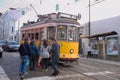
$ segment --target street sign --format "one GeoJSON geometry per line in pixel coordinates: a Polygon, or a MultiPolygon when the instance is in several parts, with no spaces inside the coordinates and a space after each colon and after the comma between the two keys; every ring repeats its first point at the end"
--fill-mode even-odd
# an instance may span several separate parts
{"type": "Polygon", "coordinates": [[[56,12],[59,11],[59,4],[56,4],[56,12]]]}

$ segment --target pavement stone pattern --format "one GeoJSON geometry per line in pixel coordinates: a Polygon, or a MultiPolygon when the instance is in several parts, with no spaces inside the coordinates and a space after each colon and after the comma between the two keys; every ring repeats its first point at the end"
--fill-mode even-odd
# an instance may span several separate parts
{"type": "Polygon", "coordinates": [[[0,67],[0,80],[9,80],[8,76],[6,74],[1,66],[0,67]]]}
{"type": "MultiPolygon", "coordinates": [[[[16,52],[3,52],[3,56],[4,57],[0,58],[0,65],[6,74],[9,79],[10,80],[19,80],[19,72],[18,74],[19,68],[20,58],[18,53],[16,52]]],[[[0,80],[3,80],[1,77],[0,80]]]]}
{"type": "MultiPolygon", "coordinates": [[[[100,68],[96,67],[95,67],[91,65],[88,65],[95,62],[97,63],[95,63],[98,67],[99,65],[104,67],[103,68],[104,71],[101,71],[104,72],[106,71],[109,66],[109,64],[113,64],[117,66],[113,66],[113,70],[114,68],[118,68],[118,67],[120,64],[120,62],[108,61],[96,59],[86,59],[85,57],[81,57],[79,66],[74,66],[72,71],[70,70],[68,69],[70,68],[61,69],[59,66],[60,72],[60,74],[59,75],[55,77],[51,76],[51,75],[53,71],[53,70],[50,66],[47,72],[42,72],[41,69],[37,69],[34,71],[29,71],[29,69],[27,69],[27,72],[25,76],[25,80],[96,80],[91,77],[75,72],[74,73],[74,69],[76,72],[77,70],[81,72],[82,69],[85,71],[86,70],[96,70],[96,71],[100,68]],[[108,65],[100,65],[100,63],[103,63],[108,65]],[[89,63],[85,64],[83,63],[87,63],[85,62],[89,61],[89,63]],[[77,69],[77,68],[81,68],[81,69],[77,69]],[[96,62],[101,62],[99,63],[96,62]]],[[[17,52],[6,52],[3,54],[3,58],[0,59],[0,80],[19,80],[18,70],[19,68],[20,60],[19,53],[17,52]]],[[[101,77],[97,75],[91,75],[97,77],[101,77]]],[[[101,79],[103,78],[99,79],[100,80],[105,80],[105,78],[101,79]]],[[[99,75],[101,72],[97,72],[99,75]]],[[[118,69],[118,73],[119,75],[119,70],[118,69]]],[[[109,68],[112,69],[112,67],[109,68]]],[[[113,76],[112,73],[111,76],[113,76]]],[[[87,74],[88,76],[88,71],[87,74]]],[[[94,73],[96,74],[96,72],[94,73]]],[[[110,71],[109,73],[111,73],[110,71]]],[[[120,77],[120,76],[117,76],[119,77],[120,77]]],[[[119,78],[117,79],[119,80],[119,78]]],[[[112,80],[114,80],[113,78],[112,80]]],[[[107,72],[108,74],[108,71],[107,72]]]]}
{"type": "Polygon", "coordinates": [[[26,80],[96,80],[94,79],[89,77],[82,74],[79,74],[75,72],[67,70],[68,71],[59,69],[60,73],[59,75],[54,77],[52,75],[51,77],[51,72],[53,72],[51,67],[48,68],[50,69],[46,72],[42,72],[42,71],[38,69],[34,71],[31,71],[27,70],[28,74],[26,76],[26,80]],[[34,74],[34,75],[33,76],[33,74],[34,74]],[[30,76],[31,76],[31,77],[30,78],[30,76]],[[41,77],[38,77],[39,76],[41,77]]]}
{"type": "Polygon", "coordinates": [[[69,75],[61,76],[59,75],[55,77],[46,76],[42,77],[38,77],[27,79],[24,80],[94,80],[94,79],[86,77],[80,74],[74,74],[76,75],[72,74],[74,75],[69,75]]]}
{"type": "MultiPolygon", "coordinates": [[[[3,57],[4,58],[0,59],[0,65],[1,63],[0,72],[0,80],[19,80],[19,74],[18,76],[19,71],[18,73],[20,63],[20,59],[19,54],[18,52],[4,52],[3,57]]],[[[29,68],[27,68],[27,71],[25,76],[25,80],[80,80],[78,79],[83,80],[93,80],[89,78],[89,79],[83,75],[81,74],[77,74],[71,71],[68,71],[60,70],[60,74],[59,75],[55,77],[51,76],[51,75],[53,71],[53,70],[50,66],[48,72],[42,72],[41,69],[37,69],[34,71],[29,71],[29,68]]]]}
{"type": "Polygon", "coordinates": [[[92,61],[99,62],[112,65],[120,66],[120,62],[107,60],[102,59],[90,58],[82,57],[79,59],[84,60],[92,61]]]}

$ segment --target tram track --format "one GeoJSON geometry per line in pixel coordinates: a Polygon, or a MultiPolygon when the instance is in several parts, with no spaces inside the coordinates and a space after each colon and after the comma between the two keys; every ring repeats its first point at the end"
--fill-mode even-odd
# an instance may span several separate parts
{"type": "Polygon", "coordinates": [[[60,65],[59,69],[61,70],[59,71],[63,71],[67,73],[62,76],[60,76],[55,80],[98,80],[92,77],[87,75],[86,75],[79,71],[81,70],[73,67],[74,66],[68,65],[62,65],[64,64],[60,65]]]}

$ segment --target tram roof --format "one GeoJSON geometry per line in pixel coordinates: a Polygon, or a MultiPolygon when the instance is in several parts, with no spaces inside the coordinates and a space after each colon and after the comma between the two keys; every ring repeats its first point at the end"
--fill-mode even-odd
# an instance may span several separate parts
{"type": "Polygon", "coordinates": [[[98,34],[93,35],[85,37],[83,38],[93,38],[104,37],[113,35],[117,35],[118,33],[116,31],[113,31],[109,32],[98,34]]]}
{"type": "Polygon", "coordinates": [[[70,24],[68,23],[73,24],[80,25],[77,21],[77,16],[69,14],[63,13],[59,13],[61,12],[58,13],[54,13],[43,15],[40,21],[36,22],[31,22],[25,23],[25,26],[24,24],[22,28],[27,27],[29,27],[42,24],[47,23],[66,23],[70,24]]]}

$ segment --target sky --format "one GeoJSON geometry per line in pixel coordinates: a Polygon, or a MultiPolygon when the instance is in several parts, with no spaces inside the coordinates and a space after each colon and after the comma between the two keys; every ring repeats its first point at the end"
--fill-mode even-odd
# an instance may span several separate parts
{"type": "MultiPolygon", "coordinates": [[[[89,14],[88,1],[90,0],[78,0],[77,4],[76,2],[75,4],[75,0],[0,0],[0,12],[4,12],[3,13],[11,7],[15,7],[13,8],[20,7],[30,7],[29,4],[32,4],[36,10],[39,14],[45,14],[53,12],[55,12],[56,3],[57,5],[58,3],[60,7],[59,10],[61,12],[69,13],[71,14],[78,15],[79,13],[81,14],[81,18],[80,22],[83,23],[87,22],[89,18],[89,14]]],[[[120,0],[104,0],[104,1],[98,4],[96,4],[92,6],[91,7],[91,21],[100,20],[102,19],[111,17],[116,16],[120,16],[120,4],[119,6],[120,0]]],[[[91,5],[94,1],[96,0],[91,0],[91,5]]]]}
{"type": "Polygon", "coordinates": [[[4,12],[10,8],[11,7],[20,7],[23,6],[21,7],[27,6],[29,0],[0,0],[0,12],[4,12]]]}

